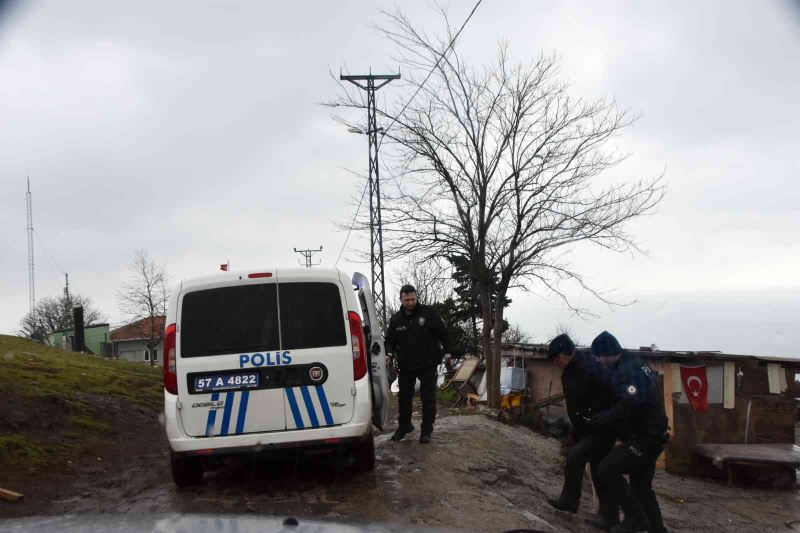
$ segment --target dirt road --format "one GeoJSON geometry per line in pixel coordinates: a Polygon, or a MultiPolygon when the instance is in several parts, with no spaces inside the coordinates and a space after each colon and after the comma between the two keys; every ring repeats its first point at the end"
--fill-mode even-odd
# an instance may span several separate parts
{"type": "MultiPolygon", "coordinates": [[[[84,458],[73,475],[51,480],[67,489],[51,490],[40,484],[41,494],[29,494],[25,504],[0,503],[0,516],[94,512],[129,513],[253,513],[364,521],[384,521],[460,528],[473,531],[500,531],[517,528],[533,528],[549,531],[595,531],[583,523],[592,508],[588,481],[579,515],[554,512],[544,499],[558,491],[562,470],[558,443],[523,428],[501,424],[482,415],[450,414],[438,418],[432,445],[420,445],[414,437],[395,444],[386,433],[377,437],[378,466],[374,473],[358,475],[343,472],[327,458],[319,457],[299,462],[291,460],[262,460],[228,464],[207,474],[204,485],[188,490],[176,490],[169,475],[163,432],[154,420],[150,434],[132,434],[123,451],[109,451],[101,457],[84,458]]],[[[800,519],[800,493],[793,491],[730,488],[719,482],[678,478],[659,471],[655,485],[670,531],[786,531],[785,521],[800,519]]]]}

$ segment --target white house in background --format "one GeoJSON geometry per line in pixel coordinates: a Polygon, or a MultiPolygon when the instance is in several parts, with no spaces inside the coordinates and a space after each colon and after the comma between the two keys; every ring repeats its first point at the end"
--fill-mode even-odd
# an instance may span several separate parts
{"type": "MultiPolygon", "coordinates": [[[[118,359],[150,364],[151,358],[154,364],[161,366],[163,359],[163,339],[154,349],[148,349],[147,345],[151,337],[151,322],[149,317],[110,331],[113,345],[113,353],[118,359]]],[[[165,316],[156,317],[155,324],[156,332],[164,332],[165,316]]]]}

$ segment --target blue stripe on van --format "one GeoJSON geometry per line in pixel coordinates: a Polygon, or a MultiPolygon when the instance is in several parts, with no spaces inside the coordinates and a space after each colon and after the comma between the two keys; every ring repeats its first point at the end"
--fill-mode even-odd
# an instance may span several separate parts
{"type": "Polygon", "coordinates": [[[319,423],[317,415],[309,392],[307,386],[301,386],[301,391],[312,425],[315,428],[319,427],[319,423]]]}
{"type": "Polygon", "coordinates": [[[287,398],[289,402],[295,423],[296,428],[300,429],[304,428],[303,422],[293,390],[292,388],[286,388],[285,390],[287,398]]]}
{"type": "Polygon", "coordinates": [[[225,402],[222,422],[221,435],[224,436],[228,435],[229,431],[230,421],[235,394],[234,392],[227,392],[225,402]]]}
{"type": "Polygon", "coordinates": [[[323,411],[323,414],[327,425],[329,426],[334,424],[332,416],[330,409],[323,386],[317,384],[316,389],[318,398],[323,411]]]}
{"type": "Polygon", "coordinates": [[[249,395],[249,390],[244,390],[241,397],[238,415],[235,432],[239,434],[243,433],[247,410],[249,395]]]}
{"type": "MultiPolygon", "coordinates": [[[[205,436],[212,436],[214,428],[216,417],[217,409],[210,409],[207,420],[205,436]]],[[[218,401],[219,397],[219,392],[214,392],[211,396],[211,401],[214,402],[218,401]]]]}

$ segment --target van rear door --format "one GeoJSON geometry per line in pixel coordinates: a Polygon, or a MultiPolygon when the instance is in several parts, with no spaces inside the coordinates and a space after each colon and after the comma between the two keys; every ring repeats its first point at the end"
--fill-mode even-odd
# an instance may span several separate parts
{"type": "Polygon", "coordinates": [[[280,349],[277,283],[274,277],[263,277],[255,279],[233,280],[185,287],[178,304],[177,363],[178,393],[182,406],[180,414],[185,431],[193,437],[216,436],[282,430],[286,427],[283,386],[283,364],[288,364],[280,349]]]}
{"type": "Polygon", "coordinates": [[[348,318],[342,284],[335,275],[315,275],[312,268],[309,272],[282,273],[278,286],[282,353],[291,358],[291,375],[287,375],[285,417],[288,430],[305,429],[338,425],[347,423],[352,419],[354,410],[354,382],[352,350],[348,336],[348,318]]]}

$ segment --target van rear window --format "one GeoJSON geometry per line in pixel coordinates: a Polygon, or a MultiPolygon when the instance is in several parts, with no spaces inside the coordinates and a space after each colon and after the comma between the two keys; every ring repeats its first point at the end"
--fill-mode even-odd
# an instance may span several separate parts
{"type": "Polygon", "coordinates": [[[277,305],[277,293],[275,284],[257,284],[253,285],[227,287],[190,292],[183,297],[181,321],[181,357],[198,357],[225,354],[275,350],[279,348],[277,305]]]}
{"type": "Polygon", "coordinates": [[[346,345],[347,341],[341,298],[338,285],[331,283],[297,282],[297,283],[279,283],[280,314],[282,349],[286,350],[346,345]]]}

